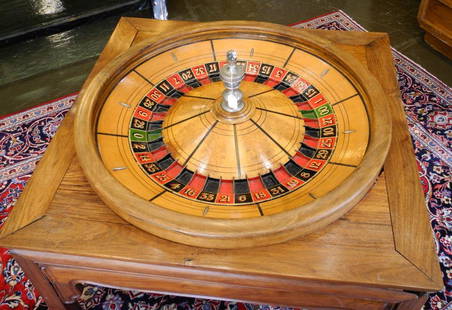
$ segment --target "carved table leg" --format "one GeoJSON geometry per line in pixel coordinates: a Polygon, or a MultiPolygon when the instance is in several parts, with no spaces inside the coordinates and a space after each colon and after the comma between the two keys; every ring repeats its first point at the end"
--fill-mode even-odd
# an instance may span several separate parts
{"type": "Polygon", "coordinates": [[[53,287],[45,275],[41,270],[40,266],[32,261],[17,254],[13,252],[10,253],[17,261],[24,271],[28,278],[30,278],[33,284],[44,298],[49,309],[56,310],[65,310],[66,308],[58,296],[53,287]]]}

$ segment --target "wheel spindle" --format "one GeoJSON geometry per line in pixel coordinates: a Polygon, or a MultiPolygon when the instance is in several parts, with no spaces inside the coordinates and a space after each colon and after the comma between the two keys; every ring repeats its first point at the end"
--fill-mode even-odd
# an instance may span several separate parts
{"type": "Polygon", "coordinates": [[[228,63],[223,66],[220,71],[220,77],[223,82],[226,89],[224,90],[223,95],[223,101],[221,102],[221,106],[225,111],[230,112],[238,112],[244,108],[243,95],[239,88],[240,84],[244,77],[244,71],[243,66],[237,64],[237,53],[234,49],[227,52],[227,57],[228,63]]]}

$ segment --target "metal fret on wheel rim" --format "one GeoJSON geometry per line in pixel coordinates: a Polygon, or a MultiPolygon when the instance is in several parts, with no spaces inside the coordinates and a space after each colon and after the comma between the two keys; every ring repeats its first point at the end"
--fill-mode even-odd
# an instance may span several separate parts
{"type": "Polygon", "coordinates": [[[76,122],[76,146],[81,165],[90,183],[106,204],[127,221],[144,230],[163,238],[195,246],[221,248],[237,248],[277,243],[317,230],[337,219],[354,206],[369,190],[382,167],[390,143],[391,125],[386,108],[385,96],[375,79],[353,58],[328,41],[300,31],[277,25],[253,22],[215,22],[183,28],[137,45],[111,63],[93,79],[79,98],[76,122]]]}

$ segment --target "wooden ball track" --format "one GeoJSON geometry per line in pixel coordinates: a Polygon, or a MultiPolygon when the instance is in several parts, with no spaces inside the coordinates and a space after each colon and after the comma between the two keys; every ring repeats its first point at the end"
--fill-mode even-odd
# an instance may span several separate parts
{"type": "Polygon", "coordinates": [[[391,126],[385,97],[378,83],[354,58],[333,47],[329,41],[306,33],[302,34],[287,27],[264,23],[248,22],[215,22],[183,28],[135,46],[113,61],[96,76],[80,95],[75,129],[77,154],[85,174],[94,189],[105,203],[128,222],[162,238],[195,246],[221,248],[236,248],[277,243],[319,229],[337,219],[353,207],[368,191],[381,170],[391,140],[391,126]],[[232,112],[222,108],[224,86],[220,79],[220,71],[225,66],[227,52],[232,49],[238,52],[237,65],[244,69],[244,77],[240,87],[243,97],[243,108],[232,112]]]}

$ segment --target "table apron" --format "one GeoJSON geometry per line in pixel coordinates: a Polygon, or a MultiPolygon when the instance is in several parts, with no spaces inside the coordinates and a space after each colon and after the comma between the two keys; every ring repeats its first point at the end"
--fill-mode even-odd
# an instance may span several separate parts
{"type": "Polygon", "coordinates": [[[79,285],[91,284],[128,290],[135,290],[183,296],[221,299],[266,304],[327,309],[392,309],[392,305],[398,304],[402,302],[412,302],[417,299],[419,295],[400,290],[336,283],[324,281],[302,280],[277,276],[246,274],[229,272],[225,270],[211,270],[192,267],[188,261],[186,266],[168,266],[122,261],[110,259],[75,256],[71,255],[38,252],[26,250],[11,250],[11,254],[21,263],[36,269],[31,278],[33,282],[42,280],[33,278],[40,277],[47,279],[63,303],[68,304],[72,303],[80,297],[81,291],[79,285]]]}

